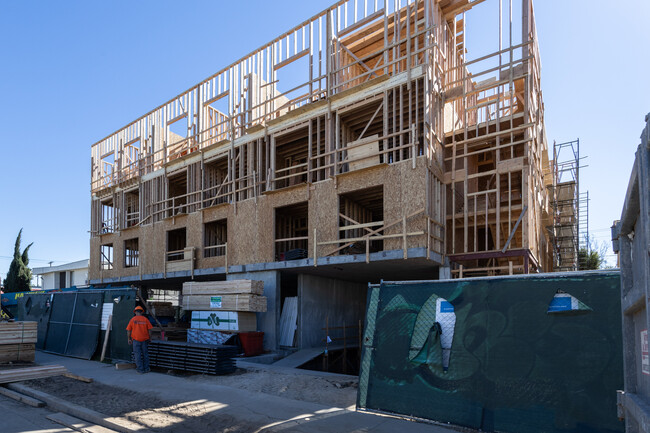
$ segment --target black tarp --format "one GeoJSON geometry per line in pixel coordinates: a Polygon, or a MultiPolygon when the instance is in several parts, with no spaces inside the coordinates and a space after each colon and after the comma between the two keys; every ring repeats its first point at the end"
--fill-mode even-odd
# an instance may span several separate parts
{"type": "Polygon", "coordinates": [[[620,274],[616,272],[582,273],[420,282],[383,283],[369,288],[366,326],[359,382],[359,407],[455,424],[483,430],[517,433],[555,432],[623,432],[623,424],[616,415],[616,392],[623,384],[620,295],[620,274]],[[444,321],[445,311],[455,314],[453,325],[444,321]],[[450,339],[450,348],[445,350],[444,336],[450,339]],[[557,311],[563,305],[567,306],[567,311],[557,311]]]}
{"type": "Polygon", "coordinates": [[[38,322],[38,336],[36,348],[59,354],[88,359],[93,356],[99,357],[103,344],[108,313],[113,315],[111,332],[108,341],[106,358],[128,361],[131,357],[131,348],[128,344],[125,329],[132,316],[136,298],[136,290],[132,288],[91,288],[47,293],[24,293],[19,297],[15,308],[17,320],[38,322]],[[55,302],[57,306],[55,316],[52,317],[55,302]],[[73,308],[78,308],[73,319],[72,314],[73,308]],[[94,307],[98,303],[99,308],[94,307]],[[100,329],[102,322],[104,326],[100,329]]]}
{"type": "Polygon", "coordinates": [[[89,359],[93,356],[97,347],[102,315],[103,297],[103,292],[68,292],[54,294],[46,337],[44,350],[50,352],[68,356],[89,359]]]}
{"type": "MultiPolygon", "coordinates": [[[[121,360],[130,362],[132,349],[127,340],[126,329],[128,323],[133,316],[136,298],[136,290],[130,289],[112,289],[104,291],[104,298],[103,302],[106,304],[112,304],[112,328],[110,332],[106,356],[114,360],[121,360]]],[[[100,343],[100,350],[104,340],[105,335],[105,331],[102,331],[99,339],[100,343]]]]}
{"type": "Polygon", "coordinates": [[[54,293],[47,294],[43,293],[37,294],[26,294],[17,300],[16,315],[19,321],[33,321],[37,323],[37,336],[36,349],[43,350],[47,332],[51,309],[54,293]]]}

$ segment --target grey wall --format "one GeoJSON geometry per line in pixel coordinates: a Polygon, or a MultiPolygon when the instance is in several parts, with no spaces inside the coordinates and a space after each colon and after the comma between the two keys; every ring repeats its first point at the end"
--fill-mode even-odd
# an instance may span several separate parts
{"type": "MultiPolygon", "coordinates": [[[[357,325],[359,320],[365,320],[367,285],[362,283],[354,283],[335,279],[303,274],[299,274],[298,281],[299,313],[298,326],[298,348],[305,348],[325,346],[322,340],[325,334],[324,328],[327,320],[330,327],[342,326],[344,322],[346,326],[357,325]]],[[[341,336],[341,331],[333,330],[329,333],[333,337],[341,336]]],[[[357,330],[350,330],[348,335],[357,335],[357,330]]],[[[357,344],[356,337],[351,343],[357,344]]],[[[333,344],[342,344],[342,342],[334,342],[333,344]]]]}
{"type": "Polygon", "coordinates": [[[264,281],[264,295],[267,299],[267,313],[257,313],[257,322],[258,330],[264,332],[264,348],[270,350],[275,350],[277,347],[277,325],[280,316],[279,287],[279,272],[275,271],[262,271],[258,272],[231,273],[227,275],[227,280],[246,279],[264,281]]]}
{"type": "Polygon", "coordinates": [[[620,220],[616,227],[620,253],[622,309],[623,317],[623,346],[625,381],[625,394],[619,394],[619,403],[624,409],[624,413],[619,413],[620,417],[625,417],[626,425],[626,432],[633,433],[646,431],[646,426],[650,424],[650,412],[648,404],[650,400],[650,375],[643,373],[642,331],[650,329],[650,318],[647,299],[650,295],[650,256],[647,249],[650,244],[650,202],[649,198],[650,182],[650,113],[646,118],[646,126],[641,136],[642,142],[637,151],[620,220]]]}

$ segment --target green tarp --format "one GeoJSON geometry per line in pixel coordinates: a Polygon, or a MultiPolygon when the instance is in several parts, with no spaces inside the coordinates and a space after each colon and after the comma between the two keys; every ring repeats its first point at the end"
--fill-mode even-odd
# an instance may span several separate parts
{"type": "Polygon", "coordinates": [[[483,430],[518,433],[537,432],[623,432],[623,424],[616,417],[616,390],[623,387],[620,298],[620,273],[614,271],[423,282],[384,283],[370,287],[359,384],[359,407],[455,424],[483,430]]]}

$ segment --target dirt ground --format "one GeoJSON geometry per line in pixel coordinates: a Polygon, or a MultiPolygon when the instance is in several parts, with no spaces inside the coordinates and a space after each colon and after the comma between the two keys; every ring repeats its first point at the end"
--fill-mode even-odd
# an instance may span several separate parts
{"type": "Polygon", "coordinates": [[[207,381],[215,384],[278,396],[291,399],[316,403],[341,408],[345,408],[356,404],[358,380],[341,380],[295,373],[282,373],[253,368],[248,368],[245,370],[239,369],[233,374],[221,376],[196,375],[188,377],[188,380],[207,381]]]}
{"type": "MultiPolygon", "coordinates": [[[[98,383],[86,383],[61,376],[24,382],[28,386],[112,417],[120,417],[139,424],[155,433],[169,433],[178,431],[178,420],[182,418],[182,432],[187,433],[203,433],[211,431],[234,433],[254,431],[261,426],[222,414],[213,416],[213,409],[201,403],[161,401],[148,395],[98,383]]],[[[247,370],[239,369],[233,374],[222,376],[192,375],[184,376],[187,381],[205,382],[293,399],[319,403],[330,406],[345,407],[356,404],[357,381],[339,380],[315,376],[276,372],[253,368],[247,370]]]]}

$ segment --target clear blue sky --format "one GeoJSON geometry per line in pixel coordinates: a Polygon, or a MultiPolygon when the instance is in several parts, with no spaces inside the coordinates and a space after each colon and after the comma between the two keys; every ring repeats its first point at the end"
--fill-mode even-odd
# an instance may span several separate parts
{"type": "MultiPolygon", "coordinates": [[[[31,266],[45,266],[83,259],[89,257],[90,149],[92,144],[330,5],[333,1],[175,1],[24,1],[0,4],[0,113],[2,161],[0,168],[0,276],[4,277],[8,269],[16,233],[23,227],[23,247],[32,241],[31,266]]],[[[608,241],[611,222],[619,217],[645,114],[650,111],[650,66],[647,54],[650,38],[646,27],[650,17],[650,2],[639,0],[597,2],[582,0],[538,0],[535,5],[542,64],[542,80],[548,138],[559,142],[580,138],[588,167],[582,171],[581,185],[590,191],[590,229],[597,239],[608,241]]],[[[475,9],[496,25],[495,0],[488,0],[475,9]]],[[[471,58],[488,52],[470,52],[471,58]]]]}

